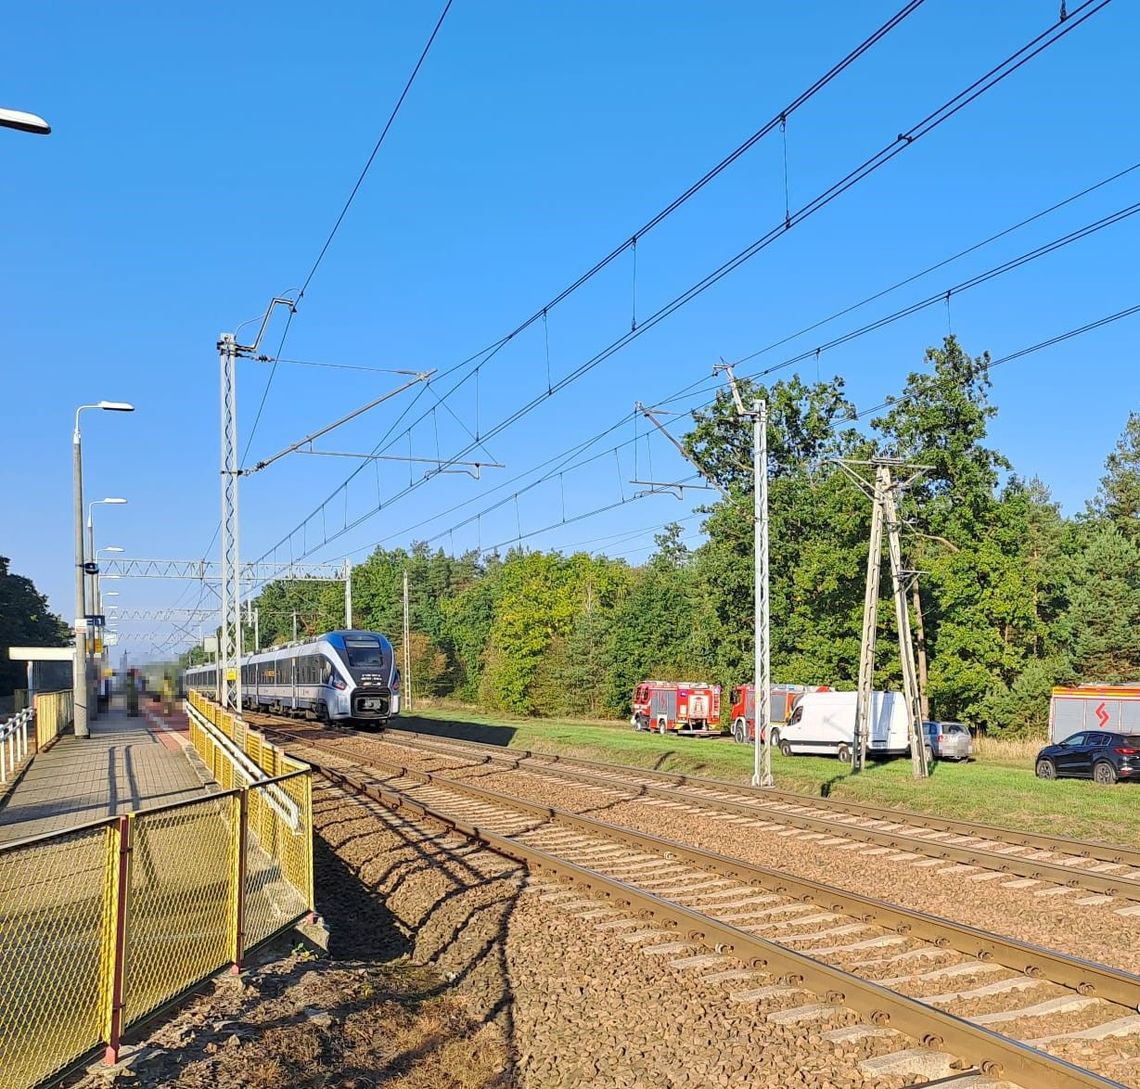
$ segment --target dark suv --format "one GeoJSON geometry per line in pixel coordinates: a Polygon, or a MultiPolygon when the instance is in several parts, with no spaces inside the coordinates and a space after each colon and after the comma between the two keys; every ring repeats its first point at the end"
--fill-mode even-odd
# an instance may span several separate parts
{"type": "Polygon", "coordinates": [[[1140,735],[1130,735],[1093,731],[1085,731],[1074,734],[1057,744],[1046,746],[1038,753],[1035,766],[1037,777],[1045,779],[1064,777],[1091,778],[1102,784],[1113,784],[1119,779],[1140,780],[1140,735]]]}

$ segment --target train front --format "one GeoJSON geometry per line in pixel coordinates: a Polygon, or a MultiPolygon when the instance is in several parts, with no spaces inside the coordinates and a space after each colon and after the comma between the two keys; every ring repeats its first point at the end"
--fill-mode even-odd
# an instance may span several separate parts
{"type": "Polygon", "coordinates": [[[399,713],[400,706],[399,675],[392,646],[388,639],[379,633],[364,631],[344,631],[330,634],[329,643],[334,647],[353,682],[345,694],[348,698],[349,714],[354,722],[383,726],[389,718],[399,713]]]}

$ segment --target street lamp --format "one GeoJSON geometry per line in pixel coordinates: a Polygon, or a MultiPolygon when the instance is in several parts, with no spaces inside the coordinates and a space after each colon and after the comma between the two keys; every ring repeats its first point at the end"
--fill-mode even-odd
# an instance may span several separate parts
{"type": "MultiPolygon", "coordinates": [[[[99,503],[110,504],[127,503],[125,499],[108,498],[89,504],[88,515],[88,551],[93,555],[97,568],[99,564],[99,558],[102,553],[121,553],[126,550],[120,546],[105,546],[92,551],[93,539],[92,508],[99,503]]],[[[114,576],[102,576],[99,572],[92,576],[94,589],[93,602],[93,610],[97,615],[102,613],[102,600],[104,595],[101,589],[101,578],[109,578],[114,576]]],[[[117,592],[111,591],[107,596],[117,592]]]]}
{"type": "Polygon", "coordinates": [[[48,135],[51,131],[51,127],[44,119],[34,114],[0,107],[0,127],[4,127],[41,135],[48,135]]]}
{"type": "MultiPolygon", "coordinates": [[[[94,561],[96,570],[90,574],[90,601],[93,614],[102,617],[102,604],[100,592],[100,579],[98,571],[98,551],[94,545],[93,512],[94,505],[122,505],[127,503],[127,499],[120,497],[108,497],[88,503],[87,530],[88,539],[87,546],[87,555],[94,561]]],[[[102,654],[97,654],[93,646],[90,655],[96,674],[96,692],[101,692],[102,676],[102,668],[99,662],[102,654]]],[[[100,706],[96,701],[96,718],[100,706]]],[[[106,640],[98,640],[104,644],[106,640]]]]}
{"type": "Polygon", "coordinates": [[[125,402],[101,401],[97,403],[77,406],[73,434],[73,473],[75,580],[75,653],[73,666],[74,732],[77,738],[89,738],[88,717],[88,699],[89,695],[87,661],[86,631],[85,570],[84,563],[82,464],[80,418],[82,411],[90,409],[123,412],[134,411],[134,406],[125,402]]]}

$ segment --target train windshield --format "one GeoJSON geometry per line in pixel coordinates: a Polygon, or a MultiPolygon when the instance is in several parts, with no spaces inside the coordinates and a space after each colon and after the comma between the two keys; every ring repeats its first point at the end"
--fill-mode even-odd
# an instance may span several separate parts
{"type": "Polygon", "coordinates": [[[374,666],[383,667],[383,661],[379,644],[376,640],[364,639],[346,639],[345,644],[348,661],[351,667],[358,668],[374,666]]]}

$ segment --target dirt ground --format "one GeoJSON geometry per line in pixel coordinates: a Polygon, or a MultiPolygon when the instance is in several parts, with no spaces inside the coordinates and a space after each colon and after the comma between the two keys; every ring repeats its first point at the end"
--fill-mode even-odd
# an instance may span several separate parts
{"type": "Polygon", "coordinates": [[[441,829],[426,828],[369,802],[318,784],[314,794],[317,902],[331,932],[327,954],[288,945],[263,955],[241,978],[222,977],[164,1021],[153,1024],[128,1068],[71,1079],[71,1089],[134,1085],[167,1089],[373,1089],[568,1089],[574,1087],[750,1086],[754,1089],[898,1089],[912,1078],[861,1073],[861,1061],[903,1046],[887,1038],[828,1044],[820,1033],[850,1025],[855,1015],[839,1007],[809,1026],[768,1022],[768,1015],[810,1003],[811,997],[722,956],[690,958],[699,948],[662,946],[671,956],[653,955],[637,933],[645,924],[527,877],[522,867],[441,829]],[[730,987],[760,987],[756,998],[743,1003],[730,999],[730,987]]]}
{"type": "MultiPolygon", "coordinates": [[[[258,953],[241,977],[220,976],[171,1014],[129,1037],[128,1062],[116,1070],[100,1069],[68,1080],[69,1089],[141,1086],[168,1089],[365,1089],[381,1085],[395,1089],[504,1089],[515,1084],[503,1025],[477,1011],[479,1003],[436,966],[414,962],[407,932],[361,884],[321,837],[314,843],[317,905],[331,931],[328,952],[308,946],[294,932],[258,953]]],[[[335,837],[340,811],[322,812],[335,837]]]]}

